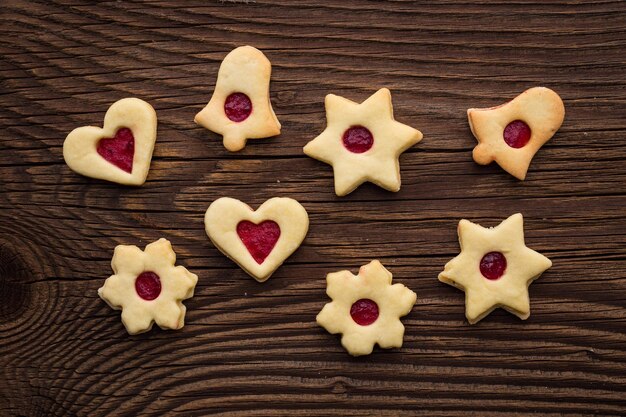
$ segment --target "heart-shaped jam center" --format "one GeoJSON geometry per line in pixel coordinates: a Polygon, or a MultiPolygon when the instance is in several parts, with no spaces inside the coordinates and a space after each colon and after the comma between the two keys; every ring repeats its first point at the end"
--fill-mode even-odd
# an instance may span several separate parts
{"type": "Polygon", "coordinates": [[[379,312],[378,305],[373,301],[369,299],[360,299],[353,303],[350,309],[350,314],[353,320],[358,324],[362,326],[366,326],[371,324],[375,322],[379,316],[379,312]]]}
{"type": "Polygon", "coordinates": [[[132,172],[134,153],[134,137],[132,131],[127,128],[120,128],[116,133],[114,138],[104,138],[99,141],[97,145],[97,152],[106,160],[126,172],[130,173],[132,172]]]}
{"type": "Polygon", "coordinates": [[[510,147],[515,148],[521,148],[525,146],[529,141],[531,136],[531,130],[529,126],[524,121],[520,120],[515,120],[507,125],[504,130],[503,136],[505,141],[510,147]]]}
{"type": "Polygon", "coordinates": [[[232,121],[237,122],[241,122],[248,118],[252,111],[252,104],[250,98],[246,94],[242,93],[232,93],[226,98],[224,106],[224,110],[227,117],[232,121]]]}
{"type": "Polygon", "coordinates": [[[504,273],[506,269],[507,265],[506,257],[502,253],[498,252],[489,252],[483,256],[480,262],[480,270],[482,275],[486,278],[490,280],[496,280],[500,278],[504,273]]]}
{"type": "Polygon", "coordinates": [[[161,284],[159,276],[155,273],[150,271],[145,271],[140,274],[135,280],[135,288],[138,295],[143,299],[148,301],[156,299],[160,295],[161,289],[161,284]]]}
{"type": "Polygon", "coordinates": [[[351,152],[356,153],[363,153],[369,150],[373,145],[374,139],[372,134],[366,127],[362,126],[352,126],[344,132],[342,139],[345,148],[351,152]]]}
{"type": "Polygon", "coordinates": [[[262,264],[269,254],[270,254],[279,238],[281,233],[279,225],[275,222],[271,220],[267,220],[257,224],[245,220],[238,223],[237,228],[237,232],[240,238],[252,256],[258,264],[262,264]]]}

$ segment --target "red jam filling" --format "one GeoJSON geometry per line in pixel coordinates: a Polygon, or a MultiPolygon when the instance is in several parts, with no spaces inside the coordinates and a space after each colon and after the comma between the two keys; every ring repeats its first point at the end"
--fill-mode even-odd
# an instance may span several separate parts
{"type": "Polygon", "coordinates": [[[127,128],[120,128],[116,133],[114,138],[104,138],[99,141],[97,145],[97,152],[106,160],[126,172],[130,173],[132,172],[134,153],[134,137],[132,131],[127,128]]]}
{"type": "Polygon", "coordinates": [[[373,145],[374,139],[372,133],[366,128],[362,126],[353,126],[344,132],[343,137],[343,143],[346,149],[354,153],[363,153],[369,150],[373,145]]]}
{"type": "Polygon", "coordinates": [[[529,126],[523,121],[519,120],[515,120],[507,125],[505,129],[503,134],[504,140],[510,147],[517,148],[521,148],[525,146],[529,141],[531,136],[531,130],[529,126]]]}
{"type": "Polygon", "coordinates": [[[279,225],[275,222],[271,220],[264,221],[257,224],[245,220],[238,223],[237,228],[237,233],[244,244],[252,256],[258,264],[262,264],[269,254],[270,254],[279,238],[281,233],[279,225]]]}
{"type": "Polygon", "coordinates": [[[498,252],[490,252],[483,256],[480,262],[480,271],[484,277],[490,280],[496,280],[500,278],[504,273],[507,266],[507,262],[505,257],[502,253],[498,252]]]}
{"type": "Polygon", "coordinates": [[[352,305],[350,310],[350,314],[353,320],[358,324],[362,326],[366,326],[371,324],[375,322],[379,315],[379,310],[377,304],[373,301],[369,299],[360,299],[352,305]]]}
{"type": "Polygon", "coordinates": [[[224,106],[224,110],[226,115],[229,120],[236,122],[241,122],[248,118],[252,111],[252,104],[250,98],[246,94],[240,93],[232,93],[226,98],[224,106]]]}
{"type": "Polygon", "coordinates": [[[150,301],[156,299],[160,295],[161,289],[161,284],[159,276],[155,273],[150,271],[146,271],[137,276],[135,283],[135,288],[137,293],[142,299],[150,301]]]}

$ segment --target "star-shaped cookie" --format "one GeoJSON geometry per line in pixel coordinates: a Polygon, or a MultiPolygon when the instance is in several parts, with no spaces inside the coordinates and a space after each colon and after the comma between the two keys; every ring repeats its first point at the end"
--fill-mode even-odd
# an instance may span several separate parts
{"type": "Polygon", "coordinates": [[[361,104],[332,94],[327,95],[325,99],[327,126],[323,132],[304,147],[304,153],[313,158],[332,165],[334,170],[335,191],[338,196],[345,196],[364,182],[369,181],[387,190],[397,192],[400,188],[400,170],[398,158],[400,154],[421,140],[423,136],[420,131],[394,120],[390,90],[383,87],[361,104]]]}
{"type": "Polygon", "coordinates": [[[416,301],[416,294],[402,284],[392,284],[392,275],[377,259],[361,267],[357,276],[346,270],[327,274],[327,294],[333,301],[325,305],[317,316],[317,323],[332,334],[342,333],[341,343],[352,356],[366,355],[371,353],[376,343],[382,348],[402,347],[404,327],[399,318],[408,315],[416,301]]]}
{"type": "Polygon", "coordinates": [[[523,216],[519,213],[511,216],[495,228],[486,228],[462,219],[458,226],[458,230],[461,253],[446,264],[443,272],[438,275],[440,281],[464,290],[466,294],[466,317],[471,324],[477,323],[495,309],[501,307],[524,320],[530,316],[530,307],[528,286],[552,265],[551,260],[526,246],[524,241],[523,216]]]}

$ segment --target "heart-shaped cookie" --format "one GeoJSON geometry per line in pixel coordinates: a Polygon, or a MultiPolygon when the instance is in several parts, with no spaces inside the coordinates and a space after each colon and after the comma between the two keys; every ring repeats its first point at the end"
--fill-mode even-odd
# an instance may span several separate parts
{"type": "Polygon", "coordinates": [[[228,257],[234,261],[251,276],[260,282],[267,280],[272,274],[299,246],[303,240],[308,230],[308,214],[302,205],[292,198],[272,198],[268,200],[255,211],[243,202],[232,198],[223,197],[215,201],[210,205],[205,214],[205,229],[208,236],[215,246],[228,257]]]}
{"type": "Polygon", "coordinates": [[[145,182],[149,169],[156,138],[157,126],[157,120],[156,113],[151,105],[144,101],[136,98],[126,98],[113,103],[105,114],[103,128],[88,126],[76,128],[66,138],[63,147],[63,153],[66,164],[75,172],[90,177],[128,185],[141,185],[145,182]]]}

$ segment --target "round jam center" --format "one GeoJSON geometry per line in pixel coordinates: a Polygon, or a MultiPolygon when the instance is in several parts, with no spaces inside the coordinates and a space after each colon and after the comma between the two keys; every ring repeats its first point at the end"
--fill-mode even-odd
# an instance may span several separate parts
{"type": "Polygon", "coordinates": [[[134,153],[134,137],[130,128],[120,128],[116,133],[114,138],[104,138],[99,141],[97,145],[97,152],[106,160],[126,172],[130,173],[132,172],[134,153]]]}
{"type": "Polygon", "coordinates": [[[224,106],[224,110],[227,117],[232,121],[237,122],[241,122],[248,118],[252,111],[252,104],[250,98],[246,94],[242,93],[232,93],[226,98],[224,106]]]}
{"type": "Polygon", "coordinates": [[[363,153],[369,150],[373,145],[374,139],[372,133],[366,128],[362,126],[353,126],[344,132],[343,137],[343,143],[346,149],[354,153],[363,153]]]}
{"type": "Polygon", "coordinates": [[[360,299],[352,305],[350,310],[350,314],[353,320],[358,324],[362,326],[366,326],[371,324],[375,322],[379,315],[379,310],[377,304],[373,301],[369,299],[360,299]]]}
{"type": "Polygon", "coordinates": [[[483,256],[480,262],[480,271],[484,277],[490,280],[496,280],[500,278],[504,273],[507,266],[507,262],[505,257],[502,253],[498,252],[490,252],[483,256]]]}
{"type": "Polygon", "coordinates": [[[159,276],[155,273],[150,271],[146,271],[137,276],[135,283],[135,288],[138,295],[143,299],[148,301],[156,299],[159,295],[161,291],[161,284],[159,276]]]}
{"type": "Polygon", "coordinates": [[[519,120],[515,120],[507,125],[505,129],[503,134],[504,140],[510,147],[517,148],[521,148],[525,146],[529,141],[531,136],[531,130],[529,126],[523,121],[519,120]]]}

